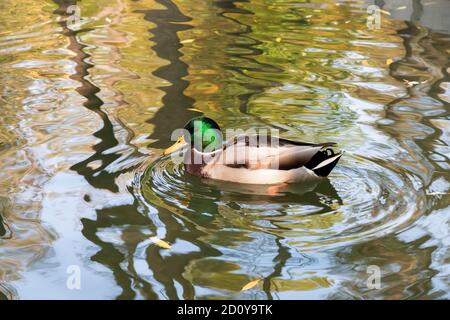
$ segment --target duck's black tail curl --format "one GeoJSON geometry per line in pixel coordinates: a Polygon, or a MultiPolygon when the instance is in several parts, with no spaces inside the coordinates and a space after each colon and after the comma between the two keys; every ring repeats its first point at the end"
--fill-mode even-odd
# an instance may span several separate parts
{"type": "Polygon", "coordinates": [[[307,168],[313,171],[317,175],[322,177],[326,177],[331,172],[338,162],[340,158],[343,154],[343,152],[335,153],[333,149],[329,148],[325,148],[325,149],[318,151],[305,166],[307,168]]]}

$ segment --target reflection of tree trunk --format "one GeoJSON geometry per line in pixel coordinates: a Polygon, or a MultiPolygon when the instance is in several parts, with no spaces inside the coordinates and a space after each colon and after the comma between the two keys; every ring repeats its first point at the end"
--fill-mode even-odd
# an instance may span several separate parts
{"type": "MultiPolygon", "coordinates": [[[[129,228],[136,238],[134,225],[147,226],[156,234],[157,227],[145,216],[140,213],[135,202],[133,205],[116,207],[98,210],[96,220],[82,219],[82,235],[101,249],[90,258],[111,270],[118,286],[122,287],[122,293],[116,298],[123,299],[131,299],[136,297],[136,289],[147,299],[156,299],[160,296],[153,290],[153,285],[137,274],[134,265],[134,257],[137,247],[147,236],[143,234],[140,239],[125,240],[126,252],[111,243],[103,241],[97,234],[102,229],[116,227],[121,229],[121,235],[125,238],[129,228]]],[[[87,79],[90,69],[94,66],[86,61],[91,56],[83,51],[87,46],[79,42],[76,35],[87,30],[73,31],[67,28],[66,22],[61,22],[63,33],[70,40],[69,49],[76,54],[72,59],[76,64],[76,73],[70,77],[82,85],[76,89],[78,93],[87,99],[84,106],[98,115],[103,122],[103,127],[93,135],[102,141],[93,147],[95,154],[85,160],[74,165],[71,169],[84,176],[89,183],[97,188],[104,188],[114,191],[118,190],[113,180],[121,172],[109,173],[103,169],[118,159],[120,154],[103,154],[103,152],[120,144],[115,136],[114,127],[107,114],[101,108],[103,101],[96,95],[101,89],[87,79]],[[93,169],[88,165],[95,161],[101,161],[101,166],[93,169]]],[[[169,23],[184,21],[184,19],[169,19],[163,14],[160,18],[158,14],[163,11],[150,11],[146,17],[154,17],[160,24],[156,33],[157,43],[155,50],[161,57],[171,61],[171,65],[159,68],[154,74],[171,82],[172,86],[161,88],[167,93],[163,100],[165,105],[154,119],[156,126],[155,134],[165,141],[168,137],[163,134],[168,131],[167,123],[178,126],[174,119],[180,120],[188,114],[185,109],[192,105],[192,100],[182,94],[188,83],[182,79],[187,73],[187,65],[178,59],[182,55],[177,51],[180,46],[176,32],[188,27],[182,25],[169,23]]],[[[191,300],[195,295],[193,285],[183,277],[183,271],[190,262],[205,255],[203,251],[170,257],[162,257],[159,253],[159,248],[152,246],[147,249],[148,264],[153,274],[153,278],[164,286],[164,290],[171,300],[179,298],[174,284],[176,280],[183,288],[183,297],[191,300]]],[[[164,224],[167,231],[167,240],[171,242],[184,238],[202,249],[206,246],[197,239],[199,235],[194,226],[186,231],[182,231],[191,224],[181,225],[172,217],[172,213],[161,208],[159,218],[164,224]]],[[[66,15],[67,7],[77,3],[74,1],[54,0],[60,7],[54,12],[62,16],[66,15]]],[[[160,1],[169,7],[169,12],[177,15],[176,10],[170,1],[160,1]]],[[[207,248],[209,252],[218,255],[214,250],[207,248]]]]}
{"type": "Polygon", "coordinates": [[[18,295],[17,291],[11,286],[5,283],[0,283],[0,301],[5,300],[15,300],[19,298],[18,295]]]}
{"type": "MultiPolygon", "coordinates": [[[[132,290],[137,288],[146,299],[157,299],[157,295],[153,290],[152,286],[138,275],[133,266],[133,257],[139,242],[147,237],[142,233],[140,238],[134,235],[134,240],[124,239],[127,249],[126,253],[116,248],[114,244],[101,240],[98,235],[99,231],[106,228],[118,228],[122,229],[122,239],[126,233],[126,228],[131,228],[136,225],[144,226],[149,224],[148,218],[140,214],[137,207],[137,201],[133,205],[119,206],[97,210],[97,220],[81,219],[83,226],[82,235],[101,249],[89,259],[103,265],[112,271],[116,282],[122,289],[122,293],[116,299],[132,299],[136,297],[136,293],[132,290]],[[127,270],[123,270],[123,263],[127,261],[127,270]]],[[[135,227],[132,232],[137,232],[135,227]]]]}
{"type": "Polygon", "coordinates": [[[195,293],[194,284],[183,276],[189,266],[198,260],[208,257],[214,257],[222,255],[218,250],[212,247],[208,241],[205,241],[205,233],[199,230],[198,226],[188,219],[178,216],[173,212],[158,206],[158,213],[159,225],[154,224],[154,231],[156,235],[156,228],[163,228],[166,233],[165,239],[170,243],[174,243],[180,240],[185,241],[199,248],[199,251],[183,253],[184,254],[173,254],[165,257],[160,254],[160,249],[154,246],[150,246],[147,250],[147,258],[148,264],[154,275],[154,278],[164,286],[165,292],[169,299],[195,299],[195,293]],[[175,285],[175,280],[182,288],[182,298],[178,294],[175,285]]]}
{"type": "MultiPolygon", "coordinates": [[[[83,51],[87,46],[79,42],[76,35],[89,30],[72,31],[68,28],[66,22],[62,21],[63,34],[69,39],[69,49],[76,54],[72,59],[76,64],[75,73],[69,77],[82,85],[75,90],[88,100],[83,105],[98,115],[103,122],[103,127],[92,135],[102,140],[93,147],[95,153],[87,159],[72,166],[71,169],[84,176],[89,183],[95,187],[118,191],[114,180],[122,171],[109,173],[103,169],[121,157],[120,153],[103,153],[109,149],[116,146],[120,143],[116,138],[113,122],[109,119],[108,114],[100,109],[104,102],[96,95],[101,89],[88,80],[89,70],[94,66],[86,61],[91,56],[83,51]],[[94,169],[89,166],[93,161],[101,161],[101,165],[94,169]]],[[[108,267],[112,272],[118,285],[122,288],[123,292],[118,298],[130,299],[136,297],[132,287],[138,284],[142,291],[142,295],[149,299],[157,298],[150,285],[136,274],[132,264],[128,263],[129,271],[124,271],[121,266],[124,260],[131,261],[138,243],[127,241],[128,249],[127,256],[117,249],[113,244],[102,241],[96,234],[102,228],[107,228],[116,225],[122,227],[130,224],[130,220],[139,220],[142,225],[148,224],[148,219],[139,214],[136,205],[130,206],[121,206],[97,211],[97,220],[82,219],[83,228],[82,233],[89,240],[101,249],[90,259],[108,267]],[[118,217],[126,219],[121,221],[118,217]],[[126,212],[128,216],[122,213],[126,212]]],[[[54,0],[60,7],[53,12],[61,16],[66,16],[68,6],[76,4],[76,1],[54,0]]],[[[119,125],[127,134],[125,143],[137,152],[135,148],[129,143],[133,136],[133,132],[126,127],[119,119],[114,119],[114,123],[119,125]]],[[[104,81],[111,89],[115,83],[123,78],[111,78],[104,81]]],[[[117,48],[113,46],[111,58],[116,59],[113,63],[119,59],[120,55],[117,48]]],[[[118,92],[114,97],[119,104],[123,104],[122,95],[118,92]]]]}
{"type": "MultiPolygon", "coordinates": [[[[70,78],[79,82],[82,85],[75,90],[88,100],[83,105],[90,110],[96,113],[103,122],[103,128],[93,134],[102,141],[92,148],[97,152],[87,159],[71,167],[71,169],[84,176],[94,187],[110,189],[116,192],[117,189],[110,177],[102,172],[94,179],[94,173],[102,170],[109,164],[118,158],[117,154],[102,155],[102,152],[119,144],[114,135],[113,127],[106,113],[99,108],[103,105],[103,102],[96,94],[101,90],[86,78],[89,74],[89,69],[94,66],[86,61],[91,56],[83,51],[87,46],[80,43],[77,39],[77,33],[84,32],[88,30],[72,31],[67,26],[67,22],[63,20],[60,23],[63,29],[63,33],[69,40],[69,49],[77,55],[71,59],[76,63],[75,72],[70,78]],[[93,170],[88,166],[92,161],[100,160],[102,163],[100,167],[93,170]]],[[[54,0],[60,7],[53,13],[63,16],[67,16],[67,7],[77,4],[77,0],[54,0]]]]}
{"type": "Polygon", "coordinates": [[[181,60],[182,53],[179,50],[182,46],[178,37],[177,32],[189,29],[193,27],[185,23],[191,20],[179,10],[175,3],[170,0],[155,0],[166,8],[165,10],[147,10],[142,12],[145,13],[145,19],[155,24],[156,28],[149,30],[154,36],[150,39],[156,43],[152,48],[160,58],[169,61],[168,65],[162,66],[153,72],[154,75],[169,82],[169,86],[160,87],[160,89],[166,93],[162,99],[163,105],[148,122],[154,124],[154,130],[149,138],[157,140],[151,146],[157,148],[161,148],[167,146],[171,134],[173,130],[183,127],[189,119],[200,114],[196,112],[188,110],[193,104],[194,100],[184,94],[184,90],[188,87],[189,82],[183,79],[188,73],[188,65],[181,60]]]}
{"type": "MultiPolygon", "coordinates": [[[[440,99],[437,94],[440,90],[439,86],[444,77],[443,72],[448,62],[445,53],[441,52],[434,47],[432,36],[428,29],[416,26],[414,23],[406,22],[407,28],[399,30],[398,34],[404,40],[405,54],[404,58],[391,64],[390,67],[390,75],[402,83],[405,79],[415,84],[407,89],[407,95],[396,99],[389,103],[386,107],[386,117],[395,121],[388,126],[383,126],[383,130],[390,133],[404,149],[409,151],[410,155],[414,158],[418,151],[410,147],[417,144],[423,151],[419,153],[427,156],[432,148],[429,141],[438,137],[436,130],[432,133],[427,134],[422,130],[421,135],[427,135],[426,140],[424,137],[416,138],[417,127],[414,125],[418,122],[430,128],[434,127],[430,122],[431,117],[425,115],[424,103],[418,105],[416,101],[422,99],[426,99],[431,97],[445,105],[445,102],[440,99]],[[406,105],[413,110],[407,113],[403,111],[398,112],[398,107],[402,105],[406,105]],[[416,73],[407,72],[402,72],[403,67],[416,69],[416,73]],[[406,115],[409,113],[414,116],[418,120],[413,120],[406,115]]],[[[417,166],[422,166],[416,172],[426,172],[421,177],[425,185],[430,182],[436,165],[433,165],[434,161],[429,157],[425,157],[422,161],[411,164],[417,166]]],[[[412,14],[418,19],[420,18],[419,11],[412,14]]]]}
{"type": "MultiPolygon", "coordinates": [[[[240,84],[246,89],[246,93],[238,94],[239,104],[239,109],[242,114],[250,114],[248,103],[252,97],[263,92],[268,88],[281,85],[278,82],[258,79],[252,79],[249,75],[244,73],[244,71],[254,71],[278,73],[283,71],[275,66],[259,62],[255,57],[264,53],[261,49],[257,48],[262,42],[250,36],[253,31],[251,26],[243,23],[237,19],[230,17],[228,13],[247,15],[253,14],[251,11],[236,7],[236,3],[248,1],[244,0],[231,0],[229,1],[216,1],[213,3],[223,11],[218,15],[226,19],[243,28],[243,31],[231,32],[229,34],[237,39],[244,38],[248,40],[234,45],[236,48],[245,49],[245,53],[227,53],[230,57],[239,59],[245,62],[241,66],[237,65],[228,65],[224,67],[231,71],[237,73],[246,78],[250,78],[250,81],[240,84]],[[257,65],[257,68],[248,67],[257,65]]],[[[284,127],[278,129],[285,131],[284,127]]],[[[270,125],[274,128],[274,123],[270,125]]],[[[258,115],[251,115],[256,117],[258,115]]],[[[233,61],[236,59],[230,59],[233,61]]]]}
{"type": "Polygon", "coordinates": [[[281,276],[281,273],[286,263],[291,257],[291,255],[288,248],[284,246],[281,242],[282,238],[278,236],[275,241],[278,248],[278,255],[274,259],[275,264],[273,272],[268,276],[264,280],[263,285],[263,289],[267,296],[268,301],[273,299],[271,291],[274,291],[271,287],[272,283],[272,279],[281,276]]]}
{"type": "MultiPolygon", "coordinates": [[[[77,36],[79,33],[89,31],[85,29],[77,31],[73,31],[67,27],[67,22],[63,20],[60,23],[63,29],[62,34],[68,38],[69,42],[68,48],[75,53],[75,57],[71,58],[76,64],[75,73],[69,77],[82,85],[75,90],[86,99],[84,106],[98,115],[103,123],[103,127],[92,135],[100,139],[100,142],[92,147],[95,152],[92,156],[72,166],[71,169],[84,176],[91,185],[97,188],[102,188],[114,191],[118,190],[114,180],[121,172],[115,172],[111,173],[104,170],[108,166],[122,156],[117,153],[103,153],[107,150],[118,145],[119,141],[115,138],[114,126],[106,113],[100,107],[105,103],[96,95],[101,89],[89,80],[88,81],[89,69],[94,66],[87,61],[91,56],[83,51],[87,46],[79,42],[77,36]],[[93,168],[90,164],[99,161],[101,164],[93,168]]],[[[67,16],[67,8],[78,3],[74,0],[54,0],[60,7],[53,13],[63,16],[67,16]]],[[[115,120],[128,134],[127,141],[129,142],[133,135],[119,119],[115,120]]],[[[110,83],[112,86],[117,79],[110,79],[110,83]]],[[[122,99],[120,94],[115,97],[120,100],[122,99]]]]}
{"type": "MultiPolygon", "coordinates": [[[[4,215],[6,217],[9,204],[9,198],[0,197],[0,240],[5,239],[10,239],[12,235],[9,228],[4,219],[4,215]]],[[[13,287],[3,283],[1,283],[7,279],[4,279],[4,274],[1,269],[2,269],[0,264],[0,300],[11,300],[17,297],[17,293],[13,287]]]]}
{"type": "Polygon", "coordinates": [[[5,239],[10,237],[11,236],[8,225],[6,223],[4,219],[5,215],[6,216],[9,200],[8,198],[0,197],[0,239],[5,239]]]}

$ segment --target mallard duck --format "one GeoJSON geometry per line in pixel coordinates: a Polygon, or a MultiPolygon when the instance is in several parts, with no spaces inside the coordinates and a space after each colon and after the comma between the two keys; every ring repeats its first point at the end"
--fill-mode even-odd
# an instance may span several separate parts
{"type": "Polygon", "coordinates": [[[271,136],[241,134],[222,144],[222,136],[220,126],[213,120],[206,117],[199,117],[190,120],[184,128],[184,132],[173,145],[164,151],[164,156],[179,150],[184,150],[184,165],[187,172],[204,178],[227,181],[238,183],[276,185],[310,181],[326,177],[336,165],[342,155],[341,151],[336,154],[331,147],[336,144],[331,142],[315,144],[289,140],[271,136]]]}

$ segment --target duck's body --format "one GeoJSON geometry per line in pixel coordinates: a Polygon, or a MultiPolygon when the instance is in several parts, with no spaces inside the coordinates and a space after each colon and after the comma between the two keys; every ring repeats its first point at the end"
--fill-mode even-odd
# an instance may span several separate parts
{"type": "MultiPolygon", "coordinates": [[[[198,151],[191,142],[189,151],[185,153],[184,163],[186,171],[190,173],[204,178],[248,184],[280,184],[304,182],[320,179],[327,176],[335,166],[343,153],[335,153],[331,148],[335,143],[314,144],[287,140],[275,137],[256,135],[239,135],[217,148],[213,152],[198,151]]],[[[206,117],[199,121],[212,121],[206,117]]],[[[186,142],[185,146],[190,146],[186,142]]]]}
{"type": "Polygon", "coordinates": [[[238,136],[225,144],[223,148],[212,153],[202,153],[193,148],[190,154],[186,153],[185,162],[185,168],[189,173],[206,178],[249,184],[275,184],[304,182],[314,180],[328,175],[337,163],[342,154],[335,154],[329,151],[332,143],[318,144],[311,144],[275,138],[270,143],[260,143],[263,139],[259,136],[238,136]],[[191,159],[202,159],[201,163],[193,164],[191,159]],[[255,144],[248,143],[254,138],[255,144]]]}

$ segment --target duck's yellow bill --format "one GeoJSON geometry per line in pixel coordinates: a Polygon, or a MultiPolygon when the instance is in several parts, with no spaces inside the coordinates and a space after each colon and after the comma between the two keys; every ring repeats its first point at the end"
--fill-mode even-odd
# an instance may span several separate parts
{"type": "Polygon", "coordinates": [[[164,150],[163,154],[166,155],[170,154],[188,145],[188,144],[185,140],[183,135],[178,138],[178,139],[173,145],[165,150],[164,150]]]}

